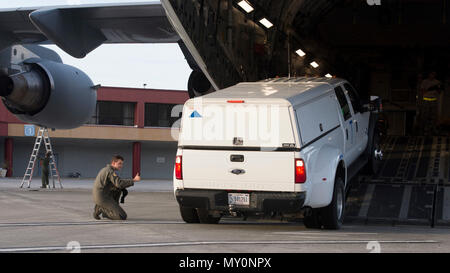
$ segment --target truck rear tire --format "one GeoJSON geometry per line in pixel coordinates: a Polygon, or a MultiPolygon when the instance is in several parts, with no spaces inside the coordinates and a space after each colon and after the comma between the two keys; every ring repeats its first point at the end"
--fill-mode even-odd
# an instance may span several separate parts
{"type": "Polygon", "coordinates": [[[211,215],[210,215],[208,210],[206,209],[204,209],[198,208],[197,211],[198,218],[201,224],[218,224],[221,218],[222,217],[214,217],[211,215]]]}
{"type": "Polygon", "coordinates": [[[335,230],[340,229],[343,223],[344,216],[345,210],[345,193],[344,184],[341,177],[336,177],[336,180],[333,192],[333,197],[331,202],[328,206],[321,209],[321,216],[322,223],[325,229],[331,229],[335,230]]]}
{"type": "Polygon", "coordinates": [[[322,226],[322,224],[320,218],[320,214],[319,216],[320,210],[318,209],[312,209],[311,215],[307,216],[304,217],[303,222],[306,228],[316,229],[320,229],[322,226]]]}
{"type": "Polygon", "coordinates": [[[180,206],[180,211],[182,219],[187,223],[198,223],[200,222],[199,219],[197,212],[195,208],[180,206]]]}

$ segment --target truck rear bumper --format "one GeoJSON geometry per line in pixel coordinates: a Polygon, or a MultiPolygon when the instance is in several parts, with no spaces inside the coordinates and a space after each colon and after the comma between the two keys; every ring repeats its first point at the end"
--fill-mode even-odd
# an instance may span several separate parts
{"type": "Polygon", "coordinates": [[[175,196],[180,206],[196,208],[201,208],[209,210],[227,211],[252,212],[256,213],[258,212],[269,213],[275,211],[277,212],[290,213],[300,212],[303,207],[305,199],[305,192],[300,192],[296,193],[292,192],[260,192],[262,191],[249,192],[250,198],[250,204],[245,206],[241,205],[234,205],[230,206],[228,203],[228,193],[238,192],[236,191],[214,190],[192,189],[186,189],[182,190],[178,189],[175,192],[175,196]]]}

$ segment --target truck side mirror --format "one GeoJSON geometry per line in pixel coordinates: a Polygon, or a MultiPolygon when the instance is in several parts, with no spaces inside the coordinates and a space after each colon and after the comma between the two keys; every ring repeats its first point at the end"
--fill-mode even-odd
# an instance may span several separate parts
{"type": "Polygon", "coordinates": [[[362,112],[369,112],[373,111],[378,112],[382,111],[382,109],[381,98],[380,98],[376,96],[372,96],[370,99],[370,101],[363,102],[361,103],[362,107],[362,112]]]}
{"type": "Polygon", "coordinates": [[[369,105],[367,104],[363,104],[365,105],[361,105],[361,111],[362,113],[366,112],[370,112],[371,110],[369,109],[371,109],[369,105]]]}

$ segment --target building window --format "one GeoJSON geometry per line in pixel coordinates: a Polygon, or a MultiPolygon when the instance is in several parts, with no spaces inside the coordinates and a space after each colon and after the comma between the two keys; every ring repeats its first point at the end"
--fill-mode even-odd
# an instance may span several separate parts
{"type": "Polygon", "coordinates": [[[95,115],[91,119],[88,124],[112,125],[134,126],[135,103],[129,102],[123,102],[101,101],[97,101],[97,105],[95,115]]]}
{"type": "Polygon", "coordinates": [[[174,117],[171,116],[173,107],[177,104],[169,104],[149,103],[145,103],[145,122],[144,126],[149,127],[171,127],[175,121],[176,121],[180,118],[178,116],[174,117]]]}

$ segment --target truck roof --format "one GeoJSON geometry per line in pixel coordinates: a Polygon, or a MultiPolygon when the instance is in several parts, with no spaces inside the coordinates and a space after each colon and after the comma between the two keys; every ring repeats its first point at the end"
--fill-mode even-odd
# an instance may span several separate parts
{"type": "Polygon", "coordinates": [[[263,99],[284,99],[289,101],[295,105],[297,100],[305,101],[326,93],[337,84],[338,84],[346,80],[336,78],[314,77],[298,77],[294,78],[290,78],[280,78],[268,79],[257,82],[244,82],[203,96],[202,98],[219,99],[223,98],[226,99],[243,99],[248,98],[263,99]]]}

